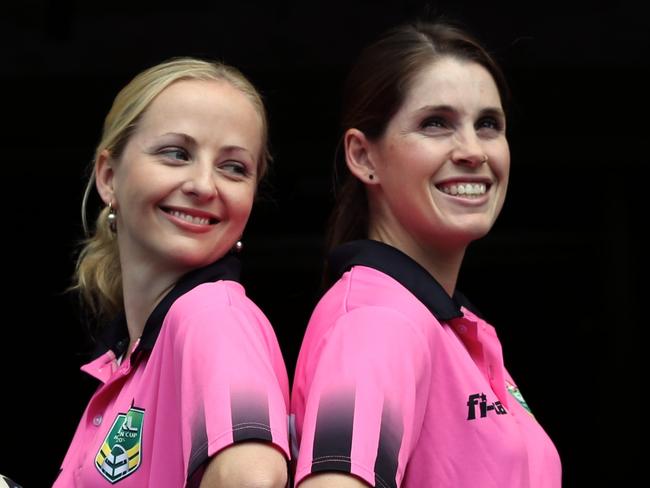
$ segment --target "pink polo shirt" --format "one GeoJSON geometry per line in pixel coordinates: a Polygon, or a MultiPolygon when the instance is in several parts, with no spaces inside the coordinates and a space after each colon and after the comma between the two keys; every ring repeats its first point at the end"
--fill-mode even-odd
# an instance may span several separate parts
{"type": "Polygon", "coordinates": [[[504,364],[499,340],[493,327],[460,303],[460,294],[452,299],[426,271],[402,252],[376,241],[356,241],[340,247],[329,261],[335,276],[341,276],[316,307],[305,334],[296,369],[291,410],[295,416],[299,453],[296,469],[296,485],[312,473],[335,471],[352,473],[375,487],[431,487],[560,488],[562,467],[555,447],[530,411],[504,364]]]}
{"type": "Polygon", "coordinates": [[[143,335],[130,359],[118,364],[115,357],[124,351],[126,325],[122,317],[107,330],[105,341],[110,348],[82,369],[102,382],[86,408],[63,463],[54,487],[97,487],[101,486],[175,488],[186,486],[198,486],[207,460],[222,449],[239,441],[254,440],[272,443],[288,457],[287,410],[288,402],[288,380],[281,353],[271,326],[263,314],[246,296],[243,287],[233,280],[239,274],[236,258],[228,256],[210,266],[186,275],[156,308],[147,321],[143,335]]]}

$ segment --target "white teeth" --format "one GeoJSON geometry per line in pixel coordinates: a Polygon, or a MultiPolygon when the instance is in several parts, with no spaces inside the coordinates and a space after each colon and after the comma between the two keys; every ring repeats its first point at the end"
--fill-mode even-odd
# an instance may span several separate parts
{"type": "Polygon", "coordinates": [[[209,224],[209,219],[202,217],[194,217],[190,215],[174,210],[169,213],[176,217],[184,220],[191,223],[201,225],[205,225],[209,224]]]}
{"type": "Polygon", "coordinates": [[[466,183],[464,184],[452,184],[446,185],[439,187],[441,191],[447,194],[454,195],[462,195],[472,197],[476,196],[480,196],[486,193],[487,189],[487,185],[484,183],[466,183]]]}

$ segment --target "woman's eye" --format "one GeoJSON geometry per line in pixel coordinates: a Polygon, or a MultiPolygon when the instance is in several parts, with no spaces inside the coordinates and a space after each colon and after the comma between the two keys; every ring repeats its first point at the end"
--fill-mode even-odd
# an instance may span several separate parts
{"type": "Polygon", "coordinates": [[[247,175],[247,166],[242,163],[235,161],[230,161],[223,163],[220,167],[227,172],[239,176],[243,176],[247,175]]]}
{"type": "Polygon", "coordinates": [[[479,120],[476,126],[477,130],[486,129],[491,130],[500,131],[502,126],[501,122],[495,118],[491,117],[487,117],[479,120]]]}
{"type": "Polygon", "coordinates": [[[421,124],[421,128],[425,129],[426,128],[444,128],[448,127],[447,121],[444,118],[436,116],[437,117],[430,117],[423,120],[421,124]]]}
{"type": "Polygon", "coordinates": [[[163,148],[159,153],[163,155],[168,158],[175,160],[188,161],[189,159],[189,154],[185,149],[176,147],[170,147],[168,148],[163,148]]]}

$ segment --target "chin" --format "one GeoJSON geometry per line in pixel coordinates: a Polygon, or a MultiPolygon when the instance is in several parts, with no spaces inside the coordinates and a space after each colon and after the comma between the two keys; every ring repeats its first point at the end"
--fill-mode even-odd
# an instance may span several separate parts
{"type": "Polygon", "coordinates": [[[480,239],[486,236],[490,231],[493,225],[482,225],[471,228],[467,231],[468,238],[472,241],[480,239]]]}
{"type": "Polygon", "coordinates": [[[458,247],[462,247],[466,248],[469,244],[486,236],[489,232],[492,226],[480,225],[473,226],[467,226],[459,227],[449,231],[449,232],[443,239],[449,243],[455,243],[458,247]]]}
{"type": "Polygon", "coordinates": [[[496,219],[492,218],[486,218],[489,216],[483,215],[478,215],[473,218],[464,219],[459,222],[458,228],[459,232],[465,233],[467,236],[472,238],[472,240],[481,238],[488,234],[492,228],[496,219]]]}
{"type": "Polygon", "coordinates": [[[208,265],[216,261],[225,255],[226,251],[218,253],[212,253],[208,254],[204,253],[188,252],[180,252],[169,257],[178,264],[179,267],[188,270],[197,269],[208,265]]]}

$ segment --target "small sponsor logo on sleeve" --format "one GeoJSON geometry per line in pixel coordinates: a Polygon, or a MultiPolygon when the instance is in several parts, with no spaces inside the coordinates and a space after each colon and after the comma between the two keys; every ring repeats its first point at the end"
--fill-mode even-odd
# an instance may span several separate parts
{"type": "Polygon", "coordinates": [[[518,402],[529,414],[533,415],[531,410],[528,405],[517,386],[513,384],[506,380],[506,387],[508,391],[518,402]]]}

